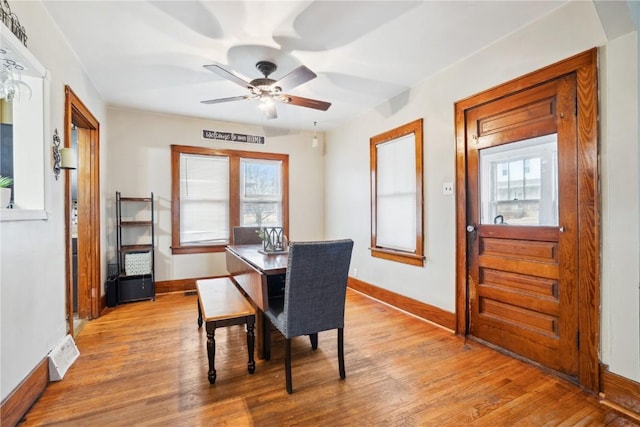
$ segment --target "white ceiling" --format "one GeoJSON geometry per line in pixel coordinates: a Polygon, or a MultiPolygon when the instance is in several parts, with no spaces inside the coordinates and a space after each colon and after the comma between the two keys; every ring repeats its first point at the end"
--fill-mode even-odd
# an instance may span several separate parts
{"type": "Polygon", "coordinates": [[[399,94],[428,77],[563,5],[567,1],[207,1],[61,1],[45,0],[44,4],[84,66],[108,105],[288,129],[312,129],[315,121],[319,130],[331,129],[399,94]],[[261,76],[255,65],[260,59],[275,62],[279,68],[270,76],[277,80],[303,63],[319,76],[287,92],[293,95],[331,102],[332,106],[325,112],[298,106],[277,104],[278,119],[267,120],[252,99],[212,105],[200,104],[201,100],[246,95],[247,90],[203,68],[205,64],[219,64],[248,81],[261,76]]]}

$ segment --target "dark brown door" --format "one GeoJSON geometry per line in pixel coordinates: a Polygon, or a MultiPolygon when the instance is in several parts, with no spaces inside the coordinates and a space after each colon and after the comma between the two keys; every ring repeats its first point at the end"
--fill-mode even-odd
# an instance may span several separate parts
{"type": "Polygon", "coordinates": [[[578,259],[576,96],[576,76],[572,74],[468,110],[466,119],[468,196],[467,217],[469,316],[469,334],[570,376],[578,375],[578,351],[579,339],[577,272],[578,259]]]}

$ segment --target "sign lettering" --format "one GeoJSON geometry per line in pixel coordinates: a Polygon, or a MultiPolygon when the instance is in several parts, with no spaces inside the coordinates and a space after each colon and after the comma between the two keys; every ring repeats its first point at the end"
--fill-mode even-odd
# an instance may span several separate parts
{"type": "Polygon", "coordinates": [[[203,129],[202,134],[202,139],[209,139],[220,140],[230,142],[244,143],[259,144],[264,144],[265,140],[264,136],[250,135],[227,132],[223,132],[203,129]]]}

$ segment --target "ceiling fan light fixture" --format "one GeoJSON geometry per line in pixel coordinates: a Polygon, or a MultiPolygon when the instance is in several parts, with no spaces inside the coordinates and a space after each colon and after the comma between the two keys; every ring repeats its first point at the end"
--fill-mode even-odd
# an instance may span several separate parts
{"type": "Polygon", "coordinates": [[[217,64],[205,65],[206,69],[248,90],[250,94],[243,96],[238,96],[200,101],[204,104],[214,104],[245,99],[260,99],[259,107],[269,119],[277,118],[276,108],[274,103],[277,102],[325,111],[330,107],[331,103],[287,94],[282,92],[290,90],[317,77],[315,73],[305,66],[301,65],[277,81],[268,77],[277,68],[275,64],[269,61],[259,61],[255,66],[263,75],[263,77],[247,81],[217,64]]]}

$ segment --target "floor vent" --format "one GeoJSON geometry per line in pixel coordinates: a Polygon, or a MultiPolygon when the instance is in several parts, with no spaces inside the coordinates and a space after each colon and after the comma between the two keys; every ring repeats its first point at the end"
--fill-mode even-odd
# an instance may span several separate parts
{"type": "Polygon", "coordinates": [[[69,368],[78,357],[79,355],[79,351],[71,335],[66,335],[64,339],[49,353],[49,373],[50,381],[58,381],[62,379],[69,368]]]}
{"type": "Polygon", "coordinates": [[[184,296],[192,296],[197,295],[197,291],[193,290],[194,291],[186,291],[184,292],[184,296]]]}

